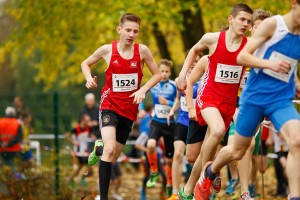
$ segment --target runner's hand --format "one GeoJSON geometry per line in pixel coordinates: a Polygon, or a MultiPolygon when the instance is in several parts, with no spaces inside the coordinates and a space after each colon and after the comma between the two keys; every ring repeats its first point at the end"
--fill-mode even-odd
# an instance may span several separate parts
{"type": "Polygon", "coordinates": [[[198,121],[196,112],[195,108],[189,108],[188,111],[188,115],[191,120],[197,121],[197,119],[198,121]]]}
{"type": "Polygon", "coordinates": [[[270,69],[276,72],[286,74],[284,73],[288,73],[291,69],[291,63],[290,63],[286,61],[275,61],[273,62],[272,63],[270,69]]]}
{"type": "Polygon", "coordinates": [[[94,76],[94,77],[87,80],[86,82],[86,86],[88,89],[92,89],[97,88],[98,84],[97,86],[97,76],[94,76]]]}
{"type": "Polygon", "coordinates": [[[179,76],[178,79],[176,86],[177,86],[177,89],[185,95],[185,92],[187,85],[186,77],[179,76]]]}
{"type": "Polygon", "coordinates": [[[170,121],[172,117],[173,119],[174,114],[173,110],[171,109],[167,117],[167,123],[170,127],[170,121]]]}
{"type": "Polygon", "coordinates": [[[133,104],[139,104],[143,102],[145,98],[145,92],[139,91],[141,90],[139,90],[135,92],[128,97],[134,97],[133,104]]]}
{"type": "Polygon", "coordinates": [[[168,105],[168,101],[165,97],[159,96],[158,99],[160,104],[164,105],[168,105]]]}

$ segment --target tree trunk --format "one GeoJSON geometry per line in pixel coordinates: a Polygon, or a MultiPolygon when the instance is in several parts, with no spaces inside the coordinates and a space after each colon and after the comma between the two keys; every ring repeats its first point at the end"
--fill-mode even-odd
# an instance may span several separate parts
{"type": "MultiPolygon", "coordinates": [[[[168,59],[168,60],[172,60],[171,55],[167,47],[168,47],[168,45],[165,37],[161,31],[159,30],[159,26],[157,22],[153,22],[155,23],[152,23],[152,31],[156,41],[158,47],[160,52],[161,58],[168,59]]],[[[171,70],[171,76],[170,78],[172,79],[176,78],[176,74],[175,67],[174,65],[173,68],[171,70]]]]}
{"type": "Polygon", "coordinates": [[[191,1],[196,12],[191,12],[193,11],[189,8],[184,8],[183,3],[184,5],[184,0],[179,0],[181,4],[182,10],[181,12],[183,17],[183,24],[184,28],[181,32],[182,40],[183,38],[184,47],[185,51],[186,51],[193,47],[205,33],[204,25],[202,19],[202,13],[198,3],[197,0],[189,0],[191,1]]]}
{"type": "Polygon", "coordinates": [[[152,25],[153,29],[152,31],[156,40],[157,45],[159,49],[162,59],[163,58],[171,60],[171,56],[169,51],[168,50],[167,46],[167,42],[164,36],[160,30],[159,31],[159,26],[157,22],[154,22],[152,25]]]}

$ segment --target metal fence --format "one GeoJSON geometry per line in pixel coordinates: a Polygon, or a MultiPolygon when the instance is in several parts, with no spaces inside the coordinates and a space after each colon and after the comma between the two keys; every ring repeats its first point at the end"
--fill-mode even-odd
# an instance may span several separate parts
{"type": "MultiPolygon", "coordinates": [[[[84,94],[77,93],[72,95],[70,92],[60,92],[44,93],[40,93],[8,94],[0,94],[0,117],[4,117],[4,111],[7,106],[13,106],[14,97],[17,95],[22,97],[25,105],[29,108],[33,117],[33,129],[35,138],[30,137],[33,140],[34,154],[36,158],[40,157],[40,166],[37,167],[39,177],[36,182],[36,187],[32,189],[27,199],[45,199],[40,196],[50,197],[64,196],[60,194],[66,191],[64,186],[68,176],[72,170],[72,159],[65,147],[69,144],[64,137],[64,134],[71,129],[73,122],[77,122],[79,113],[84,105],[84,94]],[[41,154],[36,157],[37,153],[41,154]]],[[[0,169],[0,187],[6,187],[2,191],[2,197],[0,189],[0,199],[5,197],[5,192],[9,194],[10,187],[2,183],[5,182],[5,171],[0,169]]],[[[17,188],[16,197],[11,199],[22,198],[28,189],[21,188],[17,188]]],[[[34,183],[29,184],[31,177],[24,178],[24,176],[20,182],[28,180],[27,186],[34,183]]]]}

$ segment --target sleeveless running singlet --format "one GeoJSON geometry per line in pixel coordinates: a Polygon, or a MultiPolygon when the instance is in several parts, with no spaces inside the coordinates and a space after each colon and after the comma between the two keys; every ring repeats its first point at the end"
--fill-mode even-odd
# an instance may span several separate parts
{"type": "Polygon", "coordinates": [[[135,122],[137,115],[138,109],[138,105],[133,103],[134,97],[128,97],[133,93],[139,89],[142,77],[141,61],[138,44],[134,44],[134,56],[130,59],[125,59],[118,53],[117,46],[117,41],[112,42],[112,53],[110,63],[106,71],[106,83],[102,89],[102,93],[100,103],[100,110],[110,110],[114,111],[118,114],[127,118],[135,122]]]}
{"type": "Polygon", "coordinates": [[[266,106],[278,102],[293,99],[295,95],[295,89],[294,78],[297,71],[297,64],[300,57],[300,34],[297,35],[290,33],[281,15],[274,16],[276,23],[276,28],[274,33],[272,37],[257,49],[254,54],[258,57],[275,61],[278,60],[288,60],[291,64],[291,69],[288,73],[284,74],[277,73],[268,69],[251,69],[249,77],[242,93],[240,102],[245,103],[266,106]]]}
{"type": "Polygon", "coordinates": [[[205,77],[199,92],[200,98],[205,97],[211,97],[216,99],[220,101],[232,104],[236,104],[236,101],[241,78],[243,74],[244,68],[245,67],[237,65],[237,56],[247,42],[247,38],[243,36],[242,41],[239,48],[235,52],[231,52],[227,50],[226,43],[226,32],[220,32],[218,43],[215,51],[209,58],[209,66],[205,77]]]}

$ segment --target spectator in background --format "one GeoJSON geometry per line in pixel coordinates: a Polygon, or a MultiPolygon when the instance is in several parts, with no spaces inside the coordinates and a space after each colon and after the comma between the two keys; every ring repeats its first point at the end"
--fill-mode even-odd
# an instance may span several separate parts
{"type": "Polygon", "coordinates": [[[31,114],[27,112],[25,112],[21,114],[22,122],[22,124],[21,122],[23,132],[21,146],[21,154],[23,162],[23,169],[27,169],[33,166],[34,161],[31,150],[30,149],[30,145],[29,134],[33,133],[32,132],[32,125],[31,127],[32,118],[31,114]]]}
{"type": "MultiPolygon", "coordinates": [[[[74,173],[72,175],[70,179],[71,182],[74,183],[74,179],[79,173],[83,166],[87,165],[88,157],[88,138],[89,138],[91,134],[91,130],[89,126],[91,120],[88,114],[82,114],[80,118],[79,124],[70,132],[75,136],[73,138],[70,134],[66,134],[66,138],[75,146],[75,150],[74,151],[76,156],[78,160],[78,167],[74,173]]],[[[86,186],[85,175],[82,175],[80,182],[82,186],[86,186]]],[[[89,171],[93,170],[89,167],[89,171]]]]}
{"type": "Polygon", "coordinates": [[[0,159],[1,163],[8,166],[13,170],[14,170],[14,158],[20,151],[21,147],[20,143],[22,139],[22,128],[19,122],[16,117],[17,116],[16,109],[12,107],[7,107],[5,111],[5,117],[0,119],[0,159]]]}
{"type": "Polygon", "coordinates": [[[87,114],[90,116],[91,120],[90,124],[89,125],[91,129],[91,131],[96,137],[97,138],[101,138],[100,132],[99,129],[99,109],[96,105],[95,100],[95,95],[92,93],[87,93],[85,96],[85,105],[80,114],[80,116],[83,114],[87,114]]]}
{"type": "Polygon", "coordinates": [[[22,119],[22,113],[30,113],[30,109],[25,105],[22,97],[20,96],[15,96],[14,99],[14,104],[16,111],[16,116],[18,119],[22,119]]]}

